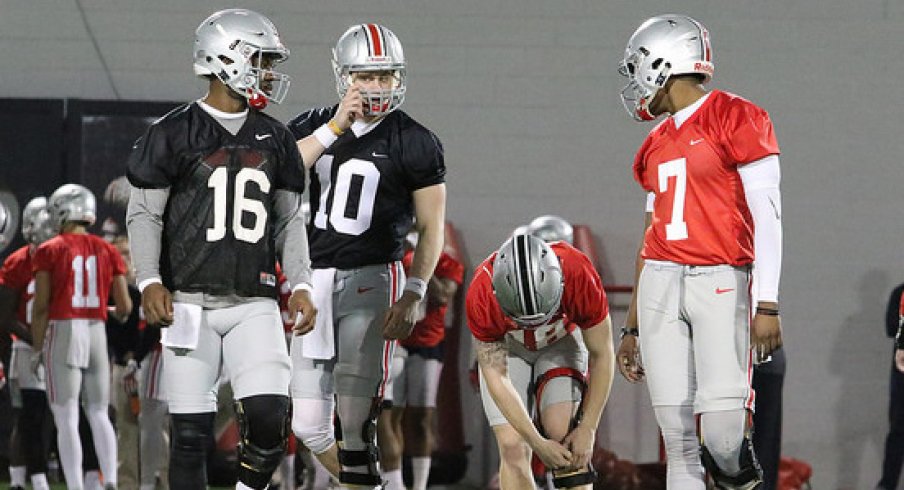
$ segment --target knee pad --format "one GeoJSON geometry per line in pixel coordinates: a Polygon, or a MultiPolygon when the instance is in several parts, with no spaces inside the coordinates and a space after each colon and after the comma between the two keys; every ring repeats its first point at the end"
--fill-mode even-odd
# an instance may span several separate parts
{"type": "Polygon", "coordinates": [[[212,431],[215,413],[186,414],[171,414],[172,450],[184,456],[197,455],[203,457],[207,449],[211,445],[213,436],[212,431]]]}
{"type": "Polygon", "coordinates": [[[206,488],[206,464],[208,448],[214,445],[213,430],[215,412],[188,414],[171,414],[171,449],[170,466],[167,478],[171,489],[206,488]]]}
{"type": "Polygon", "coordinates": [[[587,384],[587,378],[580,370],[569,367],[557,367],[544,372],[538,379],[534,388],[535,406],[537,409],[536,425],[542,436],[547,437],[546,432],[542,424],[542,419],[539,415],[542,404],[542,398],[543,392],[548,383],[552,380],[559,377],[564,377],[573,379],[578,385],[580,389],[580,400],[577,400],[578,405],[569,424],[569,429],[574,429],[581,421],[583,414],[583,402],[586,394],[587,384]]]}
{"type": "Polygon", "coordinates": [[[561,471],[553,471],[553,484],[555,488],[569,488],[592,484],[596,481],[596,473],[592,465],[588,464],[586,468],[579,470],[561,471]]]}
{"type": "Polygon", "coordinates": [[[359,450],[350,450],[340,449],[338,453],[338,459],[343,468],[340,472],[339,479],[340,483],[344,485],[363,485],[374,486],[382,484],[382,479],[378,464],[380,457],[379,451],[376,445],[371,442],[366,442],[365,449],[359,450]],[[351,471],[347,470],[348,467],[365,467],[365,472],[351,471]]]}
{"type": "Polygon", "coordinates": [[[291,424],[292,430],[296,437],[302,441],[305,446],[316,454],[322,454],[336,443],[333,422],[334,402],[330,400],[295,398],[293,402],[293,412],[291,424]]]}
{"type": "Polygon", "coordinates": [[[751,438],[745,436],[740,447],[739,458],[740,471],[733,475],[726,474],[719,466],[706,446],[701,444],[701,460],[704,467],[709,473],[716,488],[722,490],[757,490],[763,488],[763,473],[753,451],[751,438]]]}
{"type": "Polygon", "coordinates": [[[383,484],[379,467],[380,455],[376,442],[376,433],[377,419],[380,412],[381,398],[372,398],[367,418],[362,422],[360,435],[363,442],[363,449],[353,450],[341,448],[338,455],[342,470],[339,476],[340,483],[354,485],[365,485],[374,486],[383,484]],[[349,467],[363,467],[365,472],[351,471],[349,467]]]}
{"type": "Polygon", "coordinates": [[[290,406],[289,398],[281,395],[255,395],[235,401],[235,411],[239,429],[239,480],[252,488],[263,489],[268,485],[275,469],[279,466],[286,449],[287,436],[289,432],[290,406]]]}

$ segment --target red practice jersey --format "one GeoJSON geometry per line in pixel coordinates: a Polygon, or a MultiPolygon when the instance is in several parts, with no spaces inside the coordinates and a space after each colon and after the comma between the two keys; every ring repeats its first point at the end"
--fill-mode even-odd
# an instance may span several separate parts
{"type": "Polygon", "coordinates": [[[651,131],[637,153],[634,164],[634,178],[646,191],[656,193],[652,223],[645,236],[642,257],[691,265],[731,264],[737,266],[751,263],[754,257],[753,224],[737,167],[780,152],[767,111],[738,96],[717,90],[712,92],[694,114],[677,129],[672,116],[664,120],[651,131]]]}
{"type": "MultiPolygon", "coordinates": [[[[424,319],[417,323],[409,337],[398,342],[405,347],[433,347],[437,345],[444,339],[445,331],[445,321],[448,305],[432,305],[428,303],[424,319]]],[[[462,264],[445,252],[442,252],[433,274],[437,278],[451,280],[460,286],[463,282],[464,268],[462,264]]],[[[413,256],[413,251],[408,251],[403,258],[403,263],[406,273],[410,266],[413,256]]]]}
{"type": "Polygon", "coordinates": [[[88,234],[64,233],[40,245],[33,258],[33,272],[48,271],[51,277],[50,320],[77,319],[92,319],[107,320],[107,307],[113,276],[126,274],[126,268],[121,256],[116,248],[99,237],[88,234]]]}
{"type": "Polygon", "coordinates": [[[549,245],[560,260],[564,278],[564,289],[559,311],[547,324],[533,329],[519,329],[513,321],[503,313],[494,295],[492,284],[494,253],[477,267],[467,293],[466,304],[468,326],[476,339],[486,342],[501,341],[508,332],[530,350],[538,350],[567,336],[577,327],[585,329],[595,326],[604,320],[609,313],[609,306],[599,275],[586,255],[564,242],[555,242],[549,245]]]}
{"type": "Polygon", "coordinates": [[[31,301],[34,296],[34,285],[32,267],[32,258],[29,244],[16,250],[6,258],[0,271],[0,285],[8,288],[17,293],[19,297],[17,312],[17,320],[26,325],[31,325],[31,301]]]}

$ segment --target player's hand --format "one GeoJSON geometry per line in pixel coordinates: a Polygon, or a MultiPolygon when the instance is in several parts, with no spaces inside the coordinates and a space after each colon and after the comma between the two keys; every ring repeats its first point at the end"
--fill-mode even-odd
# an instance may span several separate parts
{"type": "Polygon", "coordinates": [[[138,364],[134,359],[130,359],[127,363],[125,372],[123,375],[122,380],[123,388],[127,395],[137,395],[139,389],[137,375],[139,368],[138,364]]]}
{"type": "Polygon", "coordinates": [[[39,379],[43,378],[41,371],[41,367],[42,367],[44,363],[43,356],[43,352],[39,350],[33,352],[30,362],[30,368],[35,377],[39,379]]]}
{"type": "Polygon", "coordinates": [[[904,350],[900,349],[896,349],[895,354],[895,364],[897,368],[900,372],[904,373],[904,350]]]}
{"type": "Polygon", "coordinates": [[[632,383],[636,383],[642,381],[645,373],[640,361],[639,349],[637,336],[633,335],[625,335],[621,341],[616,356],[618,368],[620,372],[626,380],[632,383]]]}
{"type": "Polygon", "coordinates": [[[289,320],[294,322],[292,329],[294,335],[298,336],[307,334],[314,329],[317,314],[317,310],[314,305],[309,291],[302,289],[298,289],[289,297],[288,306],[289,320]]]}
{"type": "Polygon", "coordinates": [[[754,317],[751,332],[751,348],[753,349],[754,359],[758,362],[766,362],[773,351],[782,346],[782,333],[780,316],[757,314],[754,317]]]}
{"type": "Polygon", "coordinates": [[[153,283],[144,288],[142,295],[142,306],[147,324],[155,326],[166,327],[170,326],[173,321],[173,312],[172,295],[170,291],[160,283],[153,283]]]}
{"type": "Polygon", "coordinates": [[[347,131],[355,120],[363,118],[364,114],[363,105],[363,97],[358,86],[353,86],[348,89],[346,94],[340,101],[336,114],[333,119],[334,123],[342,130],[347,131]]]}
{"type": "Polygon", "coordinates": [[[552,470],[571,467],[573,459],[572,453],[564,446],[558,442],[548,439],[543,439],[533,450],[548,468],[552,470]]]}
{"type": "Polygon", "coordinates": [[[417,320],[419,303],[420,301],[417,295],[411,291],[405,291],[400,299],[394,303],[384,316],[383,335],[385,339],[404,339],[409,336],[417,320]]]}
{"type": "Polygon", "coordinates": [[[589,463],[592,456],[596,437],[595,430],[578,424],[565,438],[561,443],[572,452],[572,469],[580,469],[586,467],[589,463]]]}

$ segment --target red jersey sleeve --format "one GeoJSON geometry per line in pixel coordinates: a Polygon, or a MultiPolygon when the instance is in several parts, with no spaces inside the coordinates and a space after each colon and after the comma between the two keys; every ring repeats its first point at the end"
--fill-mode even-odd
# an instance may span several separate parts
{"type": "Polygon", "coordinates": [[[440,278],[451,280],[460,286],[463,281],[464,269],[463,265],[447,253],[443,252],[440,257],[434,272],[434,275],[440,278]]]}
{"type": "Polygon", "coordinates": [[[722,120],[723,136],[723,146],[726,153],[734,163],[739,164],[749,163],[763,158],[769,155],[780,153],[772,122],[767,112],[756,105],[740,97],[732,96],[727,100],[725,109],[719,112],[724,115],[722,120]]]}
{"type": "Polygon", "coordinates": [[[0,269],[0,285],[20,293],[28,288],[28,284],[31,280],[33,275],[31,266],[28,260],[28,246],[26,245],[8,256],[0,269]]]}
{"type": "Polygon", "coordinates": [[[499,307],[492,289],[492,262],[494,254],[480,265],[475,271],[473,279],[468,289],[466,300],[467,323],[469,328],[476,339],[485,342],[495,342],[503,339],[507,330],[505,319],[499,307]]]}
{"type": "Polygon", "coordinates": [[[57,240],[50,240],[40,245],[35,252],[32,261],[32,269],[34,273],[42,271],[51,272],[54,267],[54,261],[58,251],[57,240]]]}
{"type": "Polygon", "coordinates": [[[562,308],[568,319],[583,329],[591,328],[604,320],[609,313],[608,301],[598,273],[587,256],[575,248],[563,242],[557,242],[551,246],[559,258],[562,266],[565,284],[562,302],[562,308]]]}

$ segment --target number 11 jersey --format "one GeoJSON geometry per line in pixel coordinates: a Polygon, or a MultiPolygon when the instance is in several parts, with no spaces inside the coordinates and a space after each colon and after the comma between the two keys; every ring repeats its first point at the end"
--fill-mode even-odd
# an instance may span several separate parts
{"type": "MultiPolygon", "coordinates": [[[[445,182],[445,168],[442,144],[434,134],[402,111],[396,110],[386,116],[368,132],[357,137],[350,129],[325,151],[310,169],[311,220],[308,229],[312,267],[317,268],[331,267],[349,269],[401,260],[404,254],[404,239],[413,222],[414,212],[412,193],[419,189],[445,182]]],[[[298,140],[311,134],[334,116],[338,106],[310,110],[300,115],[287,125],[298,140]]]]}

